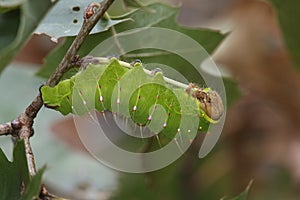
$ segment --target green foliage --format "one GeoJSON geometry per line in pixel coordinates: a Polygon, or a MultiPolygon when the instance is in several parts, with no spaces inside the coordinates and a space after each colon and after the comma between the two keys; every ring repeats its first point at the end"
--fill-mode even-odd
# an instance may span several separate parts
{"type": "Polygon", "coordinates": [[[29,176],[26,159],[25,155],[25,151],[24,142],[19,142],[16,146],[14,150],[13,158],[14,162],[10,162],[6,157],[2,150],[0,150],[0,178],[0,193],[1,199],[18,199],[21,195],[22,186],[22,182],[28,183],[30,178],[29,177],[29,176]]]}
{"type": "MultiPolygon", "coordinates": [[[[116,33],[120,33],[130,29],[146,27],[157,27],[166,28],[186,34],[195,40],[204,47],[206,51],[211,52],[217,46],[224,36],[215,31],[200,29],[192,29],[181,27],[176,23],[175,18],[178,13],[178,8],[174,8],[163,4],[156,3],[146,7],[150,9],[141,8],[120,17],[117,19],[132,19],[114,26],[116,33]]],[[[74,39],[74,37],[67,37],[64,43],[49,54],[46,58],[45,63],[38,75],[45,77],[49,77],[59,63],[74,39]]],[[[181,66],[190,66],[187,62],[175,55],[164,55],[164,51],[160,54],[155,56],[147,57],[137,56],[145,63],[161,63],[175,68],[182,72],[181,66]]],[[[100,43],[114,34],[110,30],[96,34],[90,35],[85,41],[78,53],[80,56],[84,56],[88,54],[100,43]]],[[[99,56],[104,53],[94,51],[92,55],[99,56]]],[[[191,72],[189,79],[196,80],[200,77],[193,77],[191,72]]],[[[133,60],[137,57],[132,57],[131,60],[133,60]]],[[[125,54],[122,58],[126,58],[125,54]]]]}
{"type": "Polygon", "coordinates": [[[23,3],[24,3],[25,0],[9,0],[11,1],[4,0],[0,0],[0,7],[5,8],[14,8],[21,5],[23,3]]]}
{"type": "MultiPolygon", "coordinates": [[[[110,198],[110,200],[134,199],[153,200],[153,199],[158,200],[170,199],[174,200],[191,199],[208,199],[217,200],[215,199],[224,200],[247,200],[252,181],[248,185],[244,191],[237,196],[233,198],[219,198],[220,192],[219,187],[225,188],[223,180],[219,180],[222,185],[214,185],[210,188],[205,190],[198,184],[199,188],[195,187],[192,182],[188,181],[188,178],[184,177],[190,172],[182,173],[182,164],[187,161],[183,159],[178,159],[174,164],[167,167],[163,169],[150,173],[144,174],[122,174],[120,181],[120,185],[118,189],[110,198]]],[[[190,176],[191,179],[195,178],[194,176],[190,176]]],[[[206,180],[202,180],[201,182],[206,182],[206,180]]],[[[190,168],[193,170],[193,167],[190,168]]]]}
{"type": "Polygon", "coordinates": [[[161,73],[157,73],[154,77],[146,74],[141,66],[136,66],[131,70],[121,66],[117,60],[113,59],[111,63],[107,65],[89,65],[85,70],[80,72],[74,76],[61,82],[56,87],[43,86],[41,90],[44,103],[47,107],[53,108],[65,115],[71,113],[82,115],[90,111],[95,108],[99,111],[103,111],[108,110],[114,113],[120,113],[127,118],[131,117],[133,121],[139,125],[146,125],[154,132],[162,132],[164,136],[172,137],[177,133],[177,129],[180,127],[182,133],[186,133],[191,132],[187,130],[206,129],[210,120],[208,116],[200,109],[198,101],[187,94],[184,89],[174,89],[165,83],[161,73]],[[184,124],[188,124],[189,126],[180,125],[181,120],[187,120],[184,124]],[[166,113],[158,107],[162,106],[166,113]],[[200,118],[200,122],[196,121],[200,118]],[[149,120],[149,117],[154,118],[149,120]]]}
{"type": "Polygon", "coordinates": [[[25,0],[9,0],[11,1],[4,0],[0,0],[0,14],[14,9],[18,7],[23,3],[24,3],[25,0]]]}
{"type": "Polygon", "coordinates": [[[250,182],[246,188],[241,194],[236,197],[231,199],[232,200],[247,200],[248,199],[248,195],[250,188],[252,184],[252,181],[250,181],[250,182]]]}
{"type": "Polygon", "coordinates": [[[299,38],[300,33],[300,29],[299,22],[300,14],[299,10],[300,6],[300,1],[296,0],[285,1],[283,0],[268,0],[273,3],[277,10],[277,12],[279,20],[285,39],[285,41],[289,49],[293,59],[299,70],[300,66],[300,36],[299,38]]]}
{"type": "Polygon", "coordinates": [[[50,0],[27,0],[22,4],[18,10],[14,10],[0,15],[0,31],[1,29],[0,36],[0,73],[4,69],[7,64],[11,61],[18,51],[25,43],[31,35],[34,30],[37,26],[39,22],[50,7],[51,5],[50,0]]]}
{"type": "Polygon", "coordinates": [[[42,175],[43,175],[45,168],[41,168],[43,169],[39,170],[35,176],[31,178],[31,180],[28,184],[24,194],[21,196],[20,200],[31,200],[39,196],[39,195],[41,188],[42,175]]]}
{"type": "Polygon", "coordinates": [[[175,165],[171,165],[161,170],[154,172],[146,174],[121,174],[118,190],[108,199],[113,200],[121,200],[126,199],[131,200],[135,199],[152,200],[163,200],[168,199],[172,200],[191,199],[203,199],[201,198],[190,198],[184,194],[183,187],[179,173],[178,166],[179,162],[176,161],[175,165]]]}
{"type": "Polygon", "coordinates": [[[38,172],[34,177],[30,178],[28,170],[26,158],[25,153],[25,148],[24,141],[20,141],[16,143],[13,154],[13,162],[10,162],[6,157],[2,150],[0,148],[0,199],[7,200],[7,199],[11,200],[18,199],[26,200],[30,200],[38,196],[39,192],[40,192],[41,178],[43,171],[43,169],[38,172]]]}

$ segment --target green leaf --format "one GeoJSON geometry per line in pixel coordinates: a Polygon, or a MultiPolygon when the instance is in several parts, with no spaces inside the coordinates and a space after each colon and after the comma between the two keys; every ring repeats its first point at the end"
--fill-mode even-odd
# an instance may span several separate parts
{"type": "Polygon", "coordinates": [[[14,149],[13,156],[13,162],[10,162],[6,157],[2,150],[0,148],[0,199],[16,199],[20,198],[21,194],[22,186],[22,182],[27,183],[29,182],[29,176],[26,159],[25,154],[25,146],[23,141],[17,143],[14,149]]]}
{"type": "Polygon", "coordinates": [[[0,7],[8,8],[12,7],[13,8],[18,6],[25,2],[25,0],[8,0],[10,1],[6,0],[0,0],[0,7]]]}
{"type": "Polygon", "coordinates": [[[152,3],[159,2],[156,0],[123,0],[123,1],[126,7],[127,5],[127,7],[140,8],[147,9],[146,6],[152,3]]]}
{"type": "MultiPolygon", "coordinates": [[[[13,10],[15,11],[8,12],[4,14],[0,15],[0,25],[1,29],[0,36],[0,52],[3,52],[8,45],[12,43],[15,38],[17,34],[18,29],[20,22],[20,10],[13,10]]],[[[0,55],[1,57],[1,53],[0,55]]]]}
{"type": "Polygon", "coordinates": [[[0,31],[1,29],[0,38],[0,73],[4,69],[7,64],[11,61],[18,51],[26,42],[48,9],[51,5],[50,0],[28,0],[23,3],[18,11],[13,11],[7,12],[1,15],[0,16],[0,31]]]}
{"type": "MultiPolygon", "coordinates": [[[[43,20],[35,31],[35,33],[41,34],[43,33],[49,35],[55,42],[59,38],[69,36],[76,36],[78,33],[83,23],[84,11],[89,4],[94,1],[88,0],[90,1],[74,0],[65,0],[57,2],[54,6],[43,20]]],[[[125,21],[129,19],[124,18],[119,20],[114,20],[102,18],[96,25],[91,32],[91,34],[96,33],[102,32],[108,30],[112,26],[125,21]]]]}
{"type": "Polygon", "coordinates": [[[25,2],[25,0],[8,0],[10,1],[4,0],[0,0],[0,14],[8,11],[11,10],[15,9],[25,2]]]}
{"type": "Polygon", "coordinates": [[[283,0],[268,0],[276,7],[279,20],[282,30],[284,35],[285,41],[289,49],[294,62],[297,66],[299,70],[300,66],[300,36],[299,38],[300,32],[300,28],[298,19],[300,19],[300,14],[299,10],[300,6],[300,1],[296,0],[285,1],[283,0]]]}
{"type": "Polygon", "coordinates": [[[231,199],[232,200],[247,200],[248,198],[248,193],[250,188],[252,184],[252,181],[250,181],[250,182],[246,188],[241,194],[236,197],[231,199]]]}
{"type": "Polygon", "coordinates": [[[38,196],[40,189],[41,181],[41,177],[44,170],[40,170],[35,176],[30,179],[27,164],[25,153],[25,149],[24,140],[17,142],[14,148],[13,157],[13,161],[11,162],[8,160],[2,150],[0,148],[0,199],[8,199],[12,200],[15,199],[30,200],[38,196]],[[25,186],[26,190],[23,191],[25,186]]]}
{"type": "MultiPolygon", "coordinates": [[[[178,8],[169,7],[169,6],[157,3],[159,4],[153,4],[148,6],[146,10],[142,8],[138,9],[133,12],[122,17],[124,18],[128,18],[133,19],[114,26],[117,33],[120,33],[134,28],[151,27],[159,27],[166,28],[178,31],[187,35],[194,39],[199,43],[210,53],[217,46],[224,36],[219,33],[215,31],[203,29],[192,29],[184,28],[180,26],[175,22],[175,18],[178,12],[178,8]],[[149,10],[150,8],[152,11],[150,12],[149,10]]],[[[44,77],[48,77],[54,70],[58,65],[71,43],[74,39],[74,37],[69,37],[60,47],[56,49],[47,56],[46,61],[42,69],[38,74],[44,77]]],[[[81,48],[78,53],[80,56],[84,56],[93,50],[96,46],[109,37],[113,36],[109,30],[104,32],[100,33],[89,36],[81,48]]],[[[177,66],[186,66],[186,62],[182,59],[175,56],[165,55],[146,57],[138,57],[145,63],[159,60],[161,62],[155,62],[166,64],[169,66],[173,66],[176,68],[180,68],[177,66]]],[[[102,54],[104,52],[97,52],[102,54]]],[[[94,54],[98,54],[95,51],[94,54]]],[[[111,56],[110,54],[105,56],[111,56]]],[[[136,58],[132,58],[133,61],[136,58]]],[[[194,79],[198,79],[195,76],[194,79]]]]}
{"type": "Polygon", "coordinates": [[[41,188],[42,176],[45,170],[45,166],[44,168],[40,169],[35,176],[33,176],[31,180],[28,184],[25,192],[20,199],[21,200],[28,200],[37,199],[37,198],[39,195],[41,188]]]}

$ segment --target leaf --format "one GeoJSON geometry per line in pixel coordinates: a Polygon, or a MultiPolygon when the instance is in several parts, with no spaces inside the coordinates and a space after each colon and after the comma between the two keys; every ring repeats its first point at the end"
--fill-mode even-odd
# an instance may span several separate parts
{"type": "MultiPolygon", "coordinates": [[[[88,0],[90,1],[74,0],[64,0],[57,2],[54,6],[43,20],[35,31],[35,33],[40,34],[44,33],[50,36],[53,41],[57,41],[58,38],[69,36],[76,36],[78,33],[83,23],[84,12],[87,6],[94,1],[88,0]]],[[[108,30],[112,26],[125,21],[129,19],[124,18],[119,20],[114,20],[102,18],[96,25],[91,32],[91,34],[96,33],[102,32],[108,30]]]]}
{"type": "Polygon", "coordinates": [[[10,162],[6,157],[2,150],[0,148],[0,199],[18,199],[21,195],[22,182],[28,183],[29,181],[29,176],[26,159],[25,154],[25,149],[24,142],[18,142],[15,147],[14,149],[13,156],[13,162],[10,162]]]}
{"type": "Polygon", "coordinates": [[[241,194],[236,197],[231,199],[232,200],[247,200],[248,198],[248,193],[250,188],[252,184],[252,181],[250,181],[250,182],[246,188],[241,194]]]}
{"type": "Polygon", "coordinates": [[[0,38],[0,73],[4,69],[7,64],[11,61],[18,51],[25,43],[32,33],[48,9],[51,5],[50,0],[28,0],[23,3],[17,11],[15,10],[0,15],[0,31],[1,29],[0,38]]]}
{"type": "Polygon", "coordinates": [[[28,185],[27,184],[26,190],[24,194],[20,199],[21,200],[29,200],[36,199],[39,195],[41,187],[42,177],[43,174],[45,170],[45,167],[44,167],[38,171],[35,176],[33,176],[31,180],[28,185]]]}
{"type": "Polygon", "coordinates": [[[26,0],[11,0],[9,1],[5,0],[0,0],[0,11],[3,10],[9,10],[14,9],[18,7],[23,4],[26,0]]]}
{"type": "Polygon", "coordinates": [[[300,32],[300,28],[298,19],[300,18],[300,14],[299,10],[300,6],[300,1],[296,0],[285,1],[283,0],[268,0],[277,8],[277,12],[279,19],[280,24],[285,38],[286,43],[289,49],[294,62],[297,66],[299,70],[300,66],[300,37],[299,39],[300,32]]]}
{"type": "Polygon", "coordinates": [[[0,148],[0,199],[15,199],[30,200],[38,196],[40,190],[41,178],[43,170],[39,171],[35,176],[30,179],[27,164],[25,153],[25,149],[24,140],[17,142],[14,148],[13,157],[13,161],[11,162],[8,160],[2,150],[0,148]],[[23,191],[24,187],[26,188],[24,195],[20,195],[23,191]]]}
{"type": "Polygon", "coordinates": [[[4,0],[0,0],[0,14],[3,13],[4,13],[11,10],[18,8],[21,4],[25,2],[25,0],[9,0],[11,1],[4,0]]]}
{"type": "Polygon", "coordinates": [[[5,8],[11,8],[11,7],[13,8],[18,6],[25,2],[25,0],[9,0],[11,1],[4,0],[0,0],[0,7],[5,8]]]}
{"type": "Polygon", "coordinates": [[[159,2],[156,0],[123,0],[123,1],[126,7],[127,5],[127,7],[140,8],[147,9],[146,6],[147,5],[151,4],[152,3],[159,2]]]}
{"type": "MultiPolygon", "coordinates": [[[[0,25],[1,29],[0,36],[0,52],[5,50],[5,47],[12,43],[15,38],[17,34],[18,29],[20,22],[19,17],[20,19],[20,11],[18,10],[13,10],[15,11],[8,12],[0,16],[0,25]]],[[[1,53],[0,55],[1,57],[1,53]]],[[[0,65],[1,67],[1,63],[0,65]]]]}
{"type": "MultiPolygon", "coordinates": [[[[134,28],[151,27],[160,27],[178,31],[183,33],[193,38],[205,48],[208,52],[212,52],[213,49],[217,46],[224,36],[219,33],[215,31],[200,29],[190,29],[181,27],[176,24],[175,19],[179,9],[157,3],[159,4],[154,4],[147,6],[153,11],[151,12],[142,8],[138,9],[133,12],[122,17],[133,19],[114,26],[117,33],[120,33],[134,28]]],[[[44,77],[48,77],[54,70],[61,60],[63,56],[66,52],[71,43],[74,39],[74,37],[68,37],[66,41],[60,47],[56,49],[47,56],[46,61],[43,67],[38,74],[44,77]]],[[[106,39],[112,36],[112,34],[109,30],[104,32],[100,33],[89,36],[81,48],[78,53],[81,56],[85,56],[90,52],[99,44],[106,39]]],[[[154,59],[162,61],[170,66],[174,66],[176,69],[176,65],[184,66],[185,64],[182,58],[179,63],[178,61],[179,59],[173,56],[168,55],[164,56],[158,56],[147,58],[143,57],[143,62],[146,63],[152,61],[149,59],[154,59]]],[[[100,53],[103,54],[103,52],[94,52],[95,55],[100,53]]],[[[110,55],[104,55],[107,56],[112,56],[110,55]]]]}

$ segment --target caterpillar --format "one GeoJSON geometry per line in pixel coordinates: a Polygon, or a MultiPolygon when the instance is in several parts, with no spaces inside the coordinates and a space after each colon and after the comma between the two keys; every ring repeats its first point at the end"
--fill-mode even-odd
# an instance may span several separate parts
{"type": "Polygon", "coordinates": [[[176,133],[187,134],[192,130],[197,130],[206,131],[211,123],[217,123],[223,112],[223,106],[221,98],[218,93],[209,88],[201,88],[193,84],[188,85],[180,84],[175,84],[180,87],[171,86],[174,81],[167,78],[158,70],[155,72],[147,72],[139,62],[133,65],[118,60],[114,57],[108,62],[101,62],[101,59],[97,59],[93,58],[82,64],[84,70],[82,70],[70,78],[62,81],[54,87],[44,86],[40,89],[43,101],[45,106],[56,110],[65,115],[72,113],[78,115],[84,115],[92,110],[96,110],[104,114],[108,111],[121,115],[132,120],[137,126],[147,126],[151,131],[171,139],[176,133]]]}

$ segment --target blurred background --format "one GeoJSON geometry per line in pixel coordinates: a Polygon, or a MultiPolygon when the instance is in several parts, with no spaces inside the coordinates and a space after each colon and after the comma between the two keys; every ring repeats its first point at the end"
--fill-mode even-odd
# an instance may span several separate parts
{"type": "MultiPolygon", "coordinates": [[[[222,69],[228,98],[228,108],[225,126],[220,139],[215,147],[209,155],[202,159],[197,159],[198,151],[204,136],[200,135],[193,143],[189,150],[178,161],[159,171],[145,174],[132,174],[120,173],[101,166],[87,154],[78,137],[71,117],[63,118],[57,113],[43,109],[39,116],[41,122],[36,124],[41,127],[39,132],[43,132],[42,136],[37,134],[33,138],[34,151],[39,151],[36,159],[40,167],[47,162],[48,168],[45,175],[45,182],[48,186],[50,191],[55,194],[74,199],[218,199],[234,197],[245,189],[251,180],[253,180],[248,200],[263,200],[267,199],[278,200],[295,200],[300,198],[300,141],[299,137],[300,125],[300,82],[298,69],[300,68],[299,36],[300,26],[297,16],[300,10],[300,3],[295,0],[288,3],[282,0],[261,1],[257,0],[185,0],[181,1],[164,1],[181,7],[177,19],[178,23],[186,27],[219,30],[226,35],[223,40],[213,52],[212,56],[217,65],[222,69]]],[[[7,77],[0,85],[7,84],[10,76],[30,76],[35,73],[43,62],[43,58],[54,48],[59,44],[52,42],[46,35],[34,35],[18,55],[13,63],[14,67],[6,70],[0,78],[7,77]],[[25,66],[36,66],[30,68],[25,66]]],[[[23,90],[19,97],[8,94],[7,99],[1,97],[2,105],[12,99],[23,99],[25,106],[34,94],[29,94],[30,88],[35,88],[44,81],[39,78],[32,78],[32,87],[15,86],[16,90],[23,90]]],[[[8,111],[12,117],[17,115],[13,112],[8,111]]]]}

